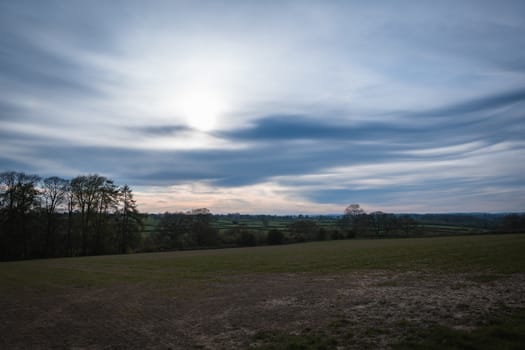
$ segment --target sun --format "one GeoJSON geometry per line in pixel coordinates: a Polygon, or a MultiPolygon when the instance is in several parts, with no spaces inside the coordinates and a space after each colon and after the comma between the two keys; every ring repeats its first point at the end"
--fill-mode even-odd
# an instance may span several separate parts
{"type": "Polygon", "coordinates": [[[204,131],[211,131],[217,127],[220,117],[225,111],[225,101],[221,94],[213,90],[201,88],[195,88],[181,95],[178,101],[179,110],[187,125],[197,130],[204,131]]]}

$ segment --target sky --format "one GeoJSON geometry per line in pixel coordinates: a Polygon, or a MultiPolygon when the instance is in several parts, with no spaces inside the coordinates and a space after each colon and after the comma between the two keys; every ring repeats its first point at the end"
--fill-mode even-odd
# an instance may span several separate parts
{"type": "Polygon", "coordinates": [[[350,203],[359,203],[366,211],[405,212],[500,212],[525,210],[525,1],[137,1],[0,1],[0,171],[13,170],[68,178],[94,172],[131,186],[142,212],[178,211],[207,206],[213,213],[338,214],[350,203]]]}

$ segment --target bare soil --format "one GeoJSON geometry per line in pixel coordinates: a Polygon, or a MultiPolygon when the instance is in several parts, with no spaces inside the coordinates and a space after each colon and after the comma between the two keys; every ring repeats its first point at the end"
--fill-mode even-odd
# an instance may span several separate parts
{"type": "Polygon", "coordinates": [[[301,334],[318,331],[327,332],[350,339],[341,348],[387,348],[404,337],[407,324],[425,327],[437,324],[462,329],[472,329],[484,323],[503,308],[525,308],[525,274],[490,276],[467,274],[441,274],[420,272],[364,271],[330,274],[251,274],[222,277],[214,281],[204,281],[177,286],[125,285],[103,288],[72,287],[55,291],[26,290],[0,300],[0,349],[74,349],[78,350],[119,349],[236,349],[257,348],[260,344],[256,335],[266,331],[287,334],[301,334]]]}

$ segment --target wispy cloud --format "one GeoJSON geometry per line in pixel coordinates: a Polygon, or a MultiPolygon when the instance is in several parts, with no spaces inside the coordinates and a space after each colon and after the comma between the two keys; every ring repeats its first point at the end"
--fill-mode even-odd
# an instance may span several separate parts
{"type": "Polygon", "coordinates": [[[525,44],[524,3],[520,1],[494,2],[476,1],[425,3],[414,1],[360,3],[356,2],[199,2],[93,2],[0,2],[0,170],[15,169],[69,177],[82,172],[99,172],[137,187],[145,211],[206,205],[216,211],[331,212],[349,202],[361,202],[372,208],[397,211],[470,210],[525,210],[523,183],[525,114],[525,44]]]}

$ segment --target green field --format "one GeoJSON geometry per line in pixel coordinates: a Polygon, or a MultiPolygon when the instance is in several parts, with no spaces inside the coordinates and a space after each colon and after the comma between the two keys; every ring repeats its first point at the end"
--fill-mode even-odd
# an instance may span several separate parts
{"type": "Polygon", "coordinates": [[[408,270],[429,270],[440,272],[512,273],[525,271],[525,235],[500,235],[364,240],[352,240],[317,242],[290,245],[158,253],[51,259],[0,263],[1,288],[60,287],[78,283],[84,285],[117,284],[123,282],[175,282],[179,279],[196,279],[217,278],[223,275],[272,272],[284,273],[301,272],[327,273],[367,269],[408,270]]]}
{"type": "MultiPolygon", "coordinates": [[[[388,311],[405,315],[390,298],[397,293],[404,298],[403,288],[424,288],[406,302],[418,300],[435,288],[465,293],[463,301],[447,307],[468,308],[470,297],[484,288],[490,291],[500,322],[507,321],[506,312],[512,307],[512,315],[520,310],[516,307],[522,300],[507,304],[510,299],[520,298],[525,270],[525,234],[421,238],[329,241],[279,246],[52,259],[0,263],[0,306],[5,311],[0,321],[0,333],[4,335],[0,348],[70,348],[75,347],[106,348],[229,348],[227,344],[255,348],[281,348],[273,343],[295,344],[303,348],[322,348],[334,342],[346,349],[365,345],[362,335],[374,328],[379,335],[369,334],[370,342],[394,327],[372,319],[366,328],[354,324],[352,309],[359,300],[379,316],[387,309],[366,299],[366,292],[378,294],[379,300],[393,309],[388,311]],[[110,319],[120,325],[98,343],[89,337],[110,319]],[[272,321],[273,313],[281,313],[290,319],[277,332],[272,321]],[[225,317],[225,325],[212,329],[203,313],[211,317],[225,317]],[[53,334],[61,332],[60,326],[67,335],[63,343],[54,343],[53,334]],[[180,338],[181,326],[187,324],[189,328],[187,338],[180,338]],[[351,341],[346,328],[358,329],[351,334],[361,339],[351,341]],[[246,317],[246,312],[258,313],[262,320],[246,317]],[[358,293],[351,300],[339,299],[344,294],[358,293]],[[246,334],[240,335],[232,331],[236,326],[246,330],[246,334]],[[331,327],[335,322],[343,322],[345,329],[342,336],[341,327],[331,327]],[[333,301],[335,310],[322,306],[333,301]],[[188,312],[183,319],[175,309],[188,312]],[[50,323],[49,317],[65,318],[50,323]],[[296,315],[309,315],[311,322],[296,315]],[[155,316],[160,314],[163,318],[155,324],[155,316]],[[138,324],[143,331],[131,332],[138,324]],[[135,342],[133,347],[123,337],[135,342]]],[[[445,312],[435,320],[421,316],[429,326],[450,326],[445,312]]],[[[391,346],[418,346],[417,337],[410,341],[391,335],[391,346]]],[[[480,321],[472,318],[484,309],[481,305],[464,320],[466,329],[480,321]]],[[[417,323],[412,324],[408,316],[395,316],[395,326],[406,318],[409,325],[405,333],[410,335],[417,323]]]]}
{"type": "MultiPolygon", "coordinates": [[[[321,228],[328,230],[332,230],[340,228],[338,224],[338,219],[333,217],[327,216],[297,217],[285,216],[274,216],[266,215],[262,216],[252,215],[244,215],[237,218],[229,217],[223,215],[213,216],[211,222],[211,226],[220,232],[224,232],[230,229],[242,226],[251,231],[263,235],[269,230],[276,229],[286,231],[291,223],[301,220],[312,220],[321,228]]],[[[144,233],[149,234],[155,231],[159,225],[160,219],[158,215],[147,215],[144,224],[144,233]]]]}
{"type": "MultiPolygon", "coordinates": [[[[298,221],[307,220],[316,224],[318,228],[322,228],[328,233],[335,231],[344,236],[348,232],[348,227],[344,228],[341,226],[339,217],[327,216],[301,216],[241,215],[238,217],[230,217],[226,215],[213,215],[210,224],[221,234],[227,233],[230,230],[237,228],[242,227],[251,232],[258,238],[257,241],[264,242],[266,234],[269,230],[276,229],[286,233],[289,231],[291,224],[298,221]]],[[[482,227],[479,223],[466,220],[450,223],[429,220],[425,220],[420,218],[411,233],[401,232],[397,232],[391,237],[400,236],[422,237],[441,236],[476,234],[487,233],[491,230],[482,227]]],[[[161,219],[158,215],[147,215],[144,222],[143,235],[145,238],[156,231],[161,219]]],[[[361,238],[371,238],[377,233],[373,232],[360,232],[361,238]]]]}

